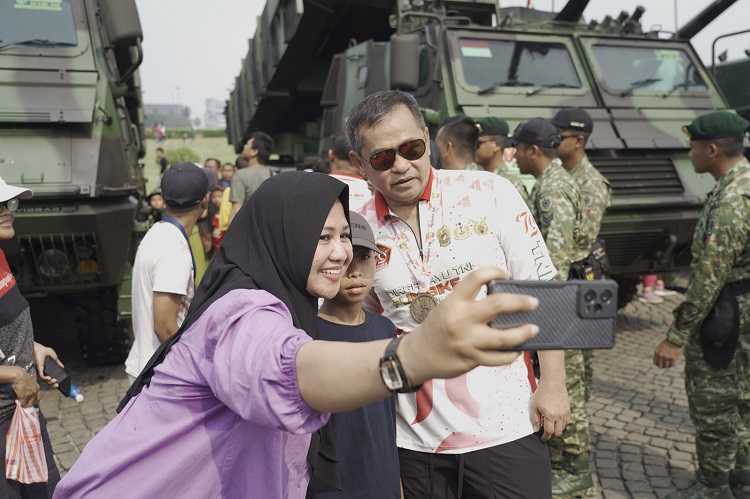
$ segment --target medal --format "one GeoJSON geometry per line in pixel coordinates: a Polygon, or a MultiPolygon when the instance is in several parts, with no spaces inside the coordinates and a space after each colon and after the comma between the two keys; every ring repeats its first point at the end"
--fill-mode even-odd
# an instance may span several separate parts
{"type": "Polygon", "coordinates": [[[451,242],[450,231],[448,227],[444,225],[438,230],[437,234],[437,238],[439,243],[441,247],[445,247],[449,246],[451,242]]]}
{"type": "Polygon", "coordinates": [[[489,231],[489,229],[485,219],[483,218],[480,222],[474,225],[474,229],[477,235],[481,236],[486,235],[489,231]]]}
{"type": "Polygon", "coordinates": [[[463,223],[459,222],[456,227],[454,231],[454,237],[458,240],[465,240],[470,236],[472,227],[470,226],[465,226],[463,223]]]}
{"type": "Polygon", "coordinates": [[[436,299],[430,293],[418,293],[409,306],[411,316],[416,323],[421,324],[426,319],[429,314],[438,304],[436,299]]]}

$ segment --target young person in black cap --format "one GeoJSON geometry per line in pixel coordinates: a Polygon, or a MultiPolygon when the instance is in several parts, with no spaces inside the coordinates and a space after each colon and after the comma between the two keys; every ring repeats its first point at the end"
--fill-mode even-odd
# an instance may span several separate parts
{"type": "Polygon", "coordinates": [[[486,171],[499,175],[512,183],[526,204],[529,205],[529,194],[519,174],[511,169],[509,165],[505,162],[504,155],[505,148],[508,141],[509,125],[505,120],[494,117],[488,117],[478,120],[479,136],[475,156],[477,164],[486,171]]]}
{"type": "Polygon", "coordinates": [[[162,196],[166,206],[160,222],[155,223],[145,235],[138,248],[132,273],[132,297],[134,342],[125,364],[127,374],[134,379],[160,344],[170,338],[177,330],[184,319],[194,292],[195,264],[189,241],[189,236],[208,204],[209,181],[204,169],[194,164],[183,163],[175,165],[166,171],[161,182],[162,196]]]}
{"type": "MultiPolygon", "coordinates": [[[[400,499],[399,460],[396,441],[395,399],[389,398],[352,411],[333,414],[326,428],[332,429],[336,439],[335,444],[339,490],[334,490],[316,480],[311,481],[308,491],[308,499],[346,499],[354,497],[361,499],[400,499]]],[[[350,211],[350,224],[353,258],[342,278],[339,292],[334,298],[325,300],[319,311],[318,328],[321,340],[334,341],[361,342],[395,338],[396,326],[386,317],[366,312],[362,305],[372,289],[377,257],[382,255],[382,251],[377,247],[372,229],[362,216],[350,211]]]]}
{"type": "MultiPolygon", "coordinates": [[[[563,166],[570,174],[578,185],[582,198],[582,223],[580,229],[580,235],[589,251],[585,261],[574,264],[575,277],[581,279],[603,279],[605,270],[601,263],[604,256],[604,245],[598,238],[604,213],[610,204],[611,190],[609,182],[589,161],[585,149],[593,129],[593,122],[590,116],[585,110],[578,108],[567,108],[559,111],[551,121],[561,131],[561,141],[557,150],[563,166]]],[[[589,399],[593,373],[591,350],[584,350],[586,399],[589,399]]]]}
{"type": "MultiPolygon", "coordinates": [[[[520,125],[515,131],[511,141],[517,148],[516,157],[521,173],[534,175],[537,180],[531,194],[531,208],[536,221],[549,249],[552,260],[558,270],[558,278],[564,280],[569,278],[569,270],[572,263],[583,259],[588,253],[579,236],[581,221],[581,195],[573,178],[555,161],[561,138],[556,127],[550,121],[540,118],[534,118],[520,125]]],[[[565,350],[566,387],[570,402],[570,423],[561,437],[551,439],[549,443],[552,463],[552,495],[567,497],[571,494],[588,494],[594,492],[589,460],[590,433],[585,404],[584,369],[583,353],[579,350],[565,350]]]]}

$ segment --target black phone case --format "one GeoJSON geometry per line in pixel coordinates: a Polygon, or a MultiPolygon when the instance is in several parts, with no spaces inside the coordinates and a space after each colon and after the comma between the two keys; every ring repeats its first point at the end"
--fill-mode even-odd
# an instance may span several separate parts
{"type": "Polygon", "coordinates": [[[540,330],[536,337],[520,346],[516,350],[585,349],[604,349],[614,347],[617,310],[617,283],[610,280],[587,281],[583,280],[569,281],[495,281],[489,284],[489,293],[509,293],[533,296],[539,300],[539,306],[535,311],[498,316],[490,325],[495,328],[504,329],[526,324],[536,324],[540,330]]]}

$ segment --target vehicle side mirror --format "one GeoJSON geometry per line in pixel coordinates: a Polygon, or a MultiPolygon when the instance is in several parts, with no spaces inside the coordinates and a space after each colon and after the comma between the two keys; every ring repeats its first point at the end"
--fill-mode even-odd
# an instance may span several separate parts
{"type": "Polygon", "coordinates": [[[100,0],[102,18],[109,38],[110,43],[114,46],[130,46],[135,45],[144,38],[135,0],[100,0]]]}
{"type": "Polygon", "coordinates": [[[390,85],[392,89],[408,91],[413,91],[419,89],[420,50],[419,37],[417,34],[395,34],[391,37],[390,46],[390,85]]]}

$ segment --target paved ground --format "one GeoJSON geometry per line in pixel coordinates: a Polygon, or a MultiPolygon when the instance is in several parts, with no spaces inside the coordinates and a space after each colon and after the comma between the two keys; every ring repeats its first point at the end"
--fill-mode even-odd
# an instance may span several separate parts
{"type": "MultiPolygon", "coordinates": [[[[594,353],[595,379],[593,394],[589,407],[595,443],[594,456],[602,497],[607,499],[664,497],[670,491],[689,485],[695,466],[692,427],[689,421],[681,364],[670,370],[659,370],[652,365],[653,350],[671,321],[671,310],[679,300],[676,296],[660,306],[631,303],[620,316],[616,349],[594,353]]],[[[60,471],[68,470],[86,443],[113,415],[117,403],[127,387],[127,380],[121,367],[91,369],[74,366],[74,376],[87,399],[81,404],[63,398],[55,391],[46,391],[42,398],[42,408],[49,422],[49,428],[60,471]]],[[[74,365],[81,361],[71,360],[68,365],[74,365]]]]}

